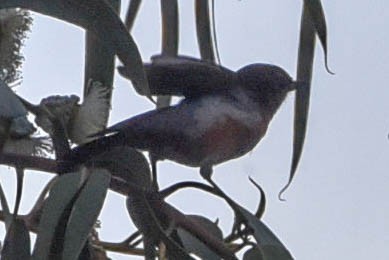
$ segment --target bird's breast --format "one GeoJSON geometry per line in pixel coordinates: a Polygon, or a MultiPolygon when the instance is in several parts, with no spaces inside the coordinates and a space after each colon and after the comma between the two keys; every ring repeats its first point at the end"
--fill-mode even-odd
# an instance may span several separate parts
{"type": "MultiPolygon", "coordinates": [[[[260,112],[255,105],[249,102],[245,104],[234,102],[227,98],[223,97],[207,97],[195,102],[191,110],[191,117],[193,124],[187,124],[183,126],[189,141],[182,149],[187,149],[190,145],[190,150],[185,153],[177,152],[181,155],[182,163],[194,166],[213,165],[235,158],[242,156],[252,150],[266,132],[267,125],[260,112]]],[[[180,156],[175,156],[176,160],[180,156]]]]}

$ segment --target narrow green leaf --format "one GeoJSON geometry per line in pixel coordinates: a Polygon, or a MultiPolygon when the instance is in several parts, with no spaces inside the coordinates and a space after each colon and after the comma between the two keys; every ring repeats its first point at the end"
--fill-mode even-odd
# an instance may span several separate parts
{"type": "Polygon", "coordinates": [[[281,242],[264,223],[260,220],[254,215],[242,207],[238,205],[239,212],[243,215],[249,226],[249,227],[253,229],[255,238],[260,245],[276,245],[282,247],[284,246],[281,242]]]}
{"type": "Polygon", "coordinates": [[[325,17],[323,8],[320,0],[304,0],[304,4],[308,10],[312,21],[322,46],[324,52],[325,58],[325,66],[327,71],[331,74],[333,74],[330,70],[328,66],[328,62],[327,41],[327,29],[325,17]]]}
{"type": "Polygon", "coordinates": [[[253,230],[253,234],[255,238],[258,243],[258,247],[263,254],[270,257],[269,247],[276,248],[276,251],[283,255],[288,256],[284,258],[276,258],[266,257],[262,259],[275,260],[281,259],[284,260],[290,260],[294,258],[291,255],[288,250],[271,230],[260,220],[258,218],[242,207],[238,206],[240,212],[245,219],[248,226],[253,230]],[[265,254],[261,251],[265,250],[265,254]]]}
{"type": "Polygon", "coordinates": [[[129,32],[131,32],[140,6],[142,2],[142,0],[130,0],[129,5],[127,12],[125,21],[125,25],[129,32]]]}
{"type": "Polygon", "coordinates": [[[171,103],[171,101],[172,97],[168,95],[160,95],[157,97],[157,101],[156,106],[158,108],[168,107],[171,103]]]}
{"type": "Polygon", "coordinates": [[[92,228],[95,223],[103,205],[110,182],[110,175],[106,170],[100,169],[94,169],[78,196],[74,204],[65,232],[62,259],[67,260],[77,259],[85,243],[92,228]]]}
{"type": "MultiPolygon", "coordinates": [[[[175,57],[178,55],[179,41],[179,18],[178,5],[177,0],[161,0],[161,6],[162,28],[162,50],[161,52],[162,56],[166,56],[175,57]]],[[[171,102],[171,96],[167,95],[159,95],[157,98],[157,102],[156,107],[161,108],[169,106],[171,102]]]]}
{"type": "Polygon", "coordinates": [[[54,184],[45,203],[38,229],[37,237],[35,245],[32,259],[40,260],[41,259],[47,259],[49,256],[58,223],[60,222],[65,209],[69,207],[69,203],[71,203],[80,188],[81,178],[81,173],[67,173],[67,174],[60,176],[54,184]]]}
{"type": "Polygon", "coordinates": [[[7,202],[5,194],[0,182],[0,201],[2,210],[4,215],[4,219],[6,228],[7,231],[11,223],[13,218],[11,213],[9,209],[8,202],[7,202]]]}
{"type": "Polygon", "coordinates": [[[24,221],[20,219],[14,219],[10,227],[7,232],[4,242],[4,245],[1,252],[1,259],[6,260],[23,260],[30,259],[31,245],[29,233],[24,221]]]}
{"type": "MultiPolygon", "coordinates": [[[[216,253],[209,249],[206,245],[184,229],[178,228],[177,231],[178,235],[180,238],[184,247],[188,252],[193,253],[200,257],[202,259],[206,259],[213,260],[222,259],[216,253]]],[[[220,241],[223,241],[223,235],[220,229],[215,223],[208,219],[202,216],[194,215],[188,215],[187,217],[198,224],[204,227],[211,234],[215,237],[220,239],[220,241]]]]}
{"type": "Polygon", "coordinates": [[[199,44],[199,48],[202,59],[211,62],[216,63],[213,40],[212,36],[211,21],[209,10],[209,0],[196,0],[195,3],[196,28],[198,44],[199,44]]]}
{"type": "MultiPolygon", "coordinates": [[[[91,141],[89,136],[106,128],[111,107],[111,103],[113,88],[113,83],[115,68],[115,53],[98,37],[92,32],[88,30],[86,32],[85,53],[84,84],[83,102],[73,117],[71,126],[68,130],[68,137],[73,142],[79,144],[91,141]]],[[[117,13],[120,11],[120,0],[112,0],[107,1],[117,13]]]]}
{"type": "Polygon", "coordinates": [[[264,246],[260,248],[260,249],[256,247],[251,248],[250,250],[246,251],[244,255],[243,260],[288,260],[292,259],[289,253],[286,251],[276,246],[264,246]]]}
{"type": "Polygon", "coordinates": [[[243,260],[262,260],[264,259],[262,254],[260,250],[258,248],[254,247],[252,247],[252,248],[248,250],[244,253],[243,260]]]}
{"type": "Polygon", "coordinates": [[[130,34],[127,31],[124,25],[113,9],[103,0],[91,0],[87,1],[71,0],[66,1],[56,0],[3,0],[0,4],[0,8],[7,8],[18,7],[28,9],[43,14],[47,15],[78,25],[96,34],[113,52],[117,54],[119,59],[132,74],[132,82],[135,88],[139,93],[150,97],[146,76],[143,69],[141,57],[137,46],[130,34]]]}
{"type": "Polygon", "coordinates": [[[259,190],[261,197],[259,205],[255,214],[255,216],[259,219],[261,219],[265,211],[266,207],[266,196],[264,191],[260,185],[258,184],[250,177],[249,179],[251,183],[253,183],[255,187],[259,190]]]}
{"type": "MultiPolygon", "coordinates": [[[[105,86],[112,88],[115,66],[115,56],[111,49],[92,32],[88,30],[86,33],[85,63],[84,90],[84,99],[87,94],[87,90],[90,78],[94,80],[94,81],[98,81],[105,86]]],[[[111,4],[113,10],[118,13],[120,10],[120,0],[110,0],[106,2],[111,4]]],[[[111,91],[108,95],[109,100],[111,98],[112,92],[111,91]]]]}
{"type": "MultiPolygon", "coordinates": [[[[282,243],[264,223],[254,215],[244,208],[235,202],[229,197],[211,180],[209,180],[210,184],[213,186],[215,193],[226,201],[235,212],[236,224],[235,226],[239,226],[244,223],[247,228],[252,231],[255,239],[258,243],[258,246],[260,249],[265,246],[274,246],[279,248],[279,250],[287,252],[290,256],[290,258],[286,258],[286,260],[292,259],[292,257],[285,246],[282,243]]],[[[256,186],[258,185],[251,180],[256,186]]]]}
{"type": "Polygon", "coordinates": [[[305,139],[309,109],[310,93],[314,56],[315,42],[315,30],[306,6],[304,5],[301,22],[299,46],[298,53],[297,76],[297,84],[295,101],[294,118],[293,150],[289,182],[283,187],[279,193],[279,199],[282,200],[281,195],[287,189],[291,183],[295,174],[302,152],[305,139]]]}
{"type": "Polygon", "coordinates": [[[146,240],[154,242],[161,241],[166,245],[168,256],[169,259],[192,260],[194,259],[179,245],[167,235],[161,226],[160,222],[153,209],[143,194],[139,194],[138,196],[134,196],[128,197],[126,203],[128,211],[134,223],[141,233],[146,240]]]}
{"type": "Polygon", "coordinates": [[[24,170],[20,168],[17,167],[16,169],[17,183],[17,187],[15,203],[13,214],[15,218],[16,217],[18,213],[19,208],[21,201],[23,188],[24,174],[24,170]]]}
{"type": "Polygon", "coordinates": [[[162,27],[162,55],[173,56],[173,57],[178,54],[179,34],[179,24],[178,5],[177,0],[161,0],[161,5],[162,27]]]}

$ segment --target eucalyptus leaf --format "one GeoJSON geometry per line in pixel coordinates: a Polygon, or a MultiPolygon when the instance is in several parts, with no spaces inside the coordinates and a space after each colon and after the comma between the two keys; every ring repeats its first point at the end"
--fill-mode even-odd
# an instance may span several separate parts
{"type": "Polygon", "coordinates": [[[4,245],[1,251],[1,259],[6,260],[23,260],[30,259],[31,245],[29,233],[24,221],[16,218],[12,222],[8,230],[4,241],[4,245]]]}
{"type": "MultiPolygon", "coordinates": [[[[114,53],[110,50],[109,46],[106,46],[105,42],[100,40],[95,34],[87,30],[86,34],[85,51],[85,64],[84,87],[84,98],[87,97],[90,80],[97,81],[106,86],[112,88],[115,66],[115,58],[114,53]]],[[[118,13],[120,10],[120,0],[111,0],[107,1],[111,6],[113,10],[118,13]]],[[[108,95],[108,96],[110,100],[110,95],[108,95]]]]}
{"type": "MultiPolygon", "coordinates": [[[[108,46],[93,33],[89,31],[86,32],[85,55],[84,91],[84,101],[78,112],[76,117],[73,121],[73,126],[68,137],[81,136],[75,140],[71,140],[78,144],[89,141],[87,136],[103,130],[107,125],[109,113],[111,106],[111,100],[113,88],[113,83],[115,68],[115,56],[108,46]],[[100,90],[95,85],[97,84],[101,85],[100,90]],[[80,136],[75,133],[84,133],[80,136]]],[[[120,0],[112,0],[107,1],[117,13],[120,11],[120,0]]]]}
{"type": "Polygon", "coordinates": [[[325,60],[325,64],[326,68],[329,73],[333,74],[330,70],[328,66],[328,61],[327,40],[327,29],[325,17],[323,8],[321,2],[321,0],[304,0],[304,8],[307,8],[309,12],[311,19],[322,46],[324,52],[325,60]]]}
{"type": "MultiPolygon", "coordinates": [[[[244,217],[245,222],[248,227],[253,230],[253,234],[258,244],[258,248],[262,251],[263,248],[276,248],[276,253],[281,252],[280,254],[288,256],[290,258],[280,258],[287,260],[293,259],[291,255],[288,250],[271,230],[260,220],[255,216],[241,206],[237,205],[237,208],[242,217],[244,217]]],[[[269,251],[270,249],[265,249],[268,250],[268,255],[274,251],[269,251]]],[[[266,259],[273,259],[273,258],[263,258],[266,259]]],[[[279,258],[274,258],[275,259],[279,258]]]]}
{"type": "Polygon", "coordinates": [[[213,46],[215,45],[213,43],[211,21],[209,9],[209,0],[195,0],[195,10],[197,39],[201,56],[201,58],[209,62],[216,63],[215,55],[213,46]]]}
{"type": "Polygon", "coordinates": [[[293,147],[292,161],[291,165],[290,176],[287,185],[281,189],[279,196],[280,200],[283,192],[288,188],[292,181],[298,166],[302,153],[306,134],[309,109],[310,94],[313,66],[315,43],[315,30],[310,16],[305,4],[304,6],[301,21],[300,36],[298,53],[297,72],[297,84],[295,101],[294,116],[293,147]]]}
{"type": "Polygon", "coordinates": [[[129,5],[126,16],[125,23],[127,29],[131,32],[132,29],[138,12],[141,4],[142,2],[142,0],[130,0],[129,5]]]}
{"type": "Polygon", "coordinates": [[[141,57],[137,46],[133,39],[115,12],[105,0],[91,0],[87,1],[71,0],[66,1],[56,0],[2,0],[0,3],[0,8],[13,8],[18,7],[28,9],[42,14],[51,16],[82,27],[97,35],[106,45],[112,52],[117,54],[119,59],[131,73],[132,77],[132,82],[136,90],[140,93],[149,97],[149,89],[145,74],[143,70],[141,57]]]}
{"type": "MultiPolygon", "coordinates": [[[[178,55],[179,41],[179,19],[178,4],[177,0],[161,0],[162,29],[162,50],[161,52],[162,56],[169,56],[174,57],[178,55]]],[[[156,107],[161,108],[169,106],[171,102],[171,96],[167,95],[159,95],[157,98],[157,102],[156,107]]]]}
{"type": "Polygon", "coordinates": [[[39,224],[37,236],[32,258],[37,260],[46,259],[50,256],[50,252],[55,239],[55,237],[57,226],[60,222],[64,212],[73,201],[80,187],[81,179],[81,174],[76,172],[74,173],[68,173],[59,177],[51,189],[48,197],[45,203],[39,224]]]}
{"type": "Polygon", "coordinates": [[[21,201],[23,189],[24,175],[24,169],[16,167],[17,185],[17,187],[15,203],[13,214],[15,216],[19,215],[18,214],[19,208],[21,201]]]}
{"type": "MultiPolygon", "coordinates": [[[[177,231],[179,237],[184,247],[188,252],[193,253],[198,256],[202,259],[206,259],[213,260],[222,259],[216,253],[209,249],[206,245],[184,229],[178,228],[177,231]]],[[[202,216],[194,215],[187,215],[188,218],[205,228],[208,232],[221,241],[223,241],[223,236],[222,232],[219,227],[215,223],[208,219],[202,216]]]]}
{"type": "Polygon", "coordinates": [[[157,216],[158,212],[154,211],[144,194],[137,194],[139,195],[131,196],[127,197],[126,205],[129,213],[134,223],[139,230],[142,234],[144,238],[147,242],[155,244],[161,241],[164,243],[167,249],[167,255],[169,259],[192,260],[194,259],[179,245],[167,235],[161,225],[160,220],[157,216]]]}
{"type": "Polygon", "coordinates": [[[252,248],[248,250],[244,253],[243,260],[262,260],[264,259],[262,254],[260,250],[258,248],[254,247],[252,247],[252,248]]]}
{"type": "Polygon", "coordinates": [[[249,250],[245,252],[243,259],[244,260],[289,260],[293,259],[288,252],[281,248],[276,246],[263,246],[259,248],[258,247],[254,247],[249,250]]]}
{"type": "Polygon", "coordinates": [[[178,54],[179,34],[179,24],[178,5],[177,0],[161,0],[162,27],[162,55],[172,56],[176,56],[178,54]]]}
{"type": "Polygon", "coordinates": [[[79,255],[100,212],[104,202],[110,182],[110,175],[106,170],[100,169],[94,169],[90,175],[82,189],[78,195],[76,200],[73,205],[72,211],[68,221],[65,233],[62,257],[63,260],[69,260],[76,259],[79,255]]]}
{"type": "Polygon", "coordinates": [[[4,220],[6,227],[6,229],[7,231],[11,223],[13,218],[8,205],[5,194],[0,181],[0,200],[1,206],[4,216],[4,220]]]}
{"type": "Polygon", "coordinates": [[[252,182],[257,189],[259,190],[261,197],[257,210],[255,214],[255,216],[259,219],[261,219],[265,211],[266,207],[266,196],[264,191],[260,185],[255,182],[252,178],[249,178],[250,182],[252,182]]]}

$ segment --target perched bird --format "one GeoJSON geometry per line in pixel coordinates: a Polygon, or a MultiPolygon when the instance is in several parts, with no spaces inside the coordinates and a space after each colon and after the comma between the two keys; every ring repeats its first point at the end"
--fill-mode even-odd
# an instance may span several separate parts
{"type": "MultiPolygon", "coordinates": [[[[111,147],[125,144],[134,148],[150,152],[162,159],[168,159],[192,167],[200,167],[200,172],[203,177],[209,180],[211,176],[213,166],[241,156],[252,150],[265,134],[272,118],[284,100],[288,92],[295,88],[294,81],[284,70],[277,66],[266,64],[254,64],[248,65],[234,72],[220,66],[195,59],[183,57],[171,58],[158,57],[149,64],[145,64],[145,68],[151,93],[157,95],[166,95],[185,96],[181,102],[172,106],[147,112],[120,122],[96,134],[101,138],[73,149],[70,158],[81,163],[111,147]]],[[[121,74],[131,79],[132,75],[122,66],[119,70],[121,74]]]]}

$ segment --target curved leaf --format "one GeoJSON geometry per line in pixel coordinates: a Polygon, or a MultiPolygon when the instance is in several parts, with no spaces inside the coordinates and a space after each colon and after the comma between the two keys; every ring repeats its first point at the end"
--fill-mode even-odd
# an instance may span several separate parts
{"type": "Polygon", "coordinates": [[[142,193],[137,196],[128,196],[126,203],[128,212],[137,228],[141,231],[145,242],[158,243],[160,240],[164,243],[167,249],[167,254],[169,259],[193,260],[193,258],[179,245],[166,234],[160,223],[160,221],[156,215],[157,214],[150,205],[148,201],[142,193]]]}
{"type": "Polygon", "coordinates": [[[15,203],[13,214],[15,216],[17,216],[19,209],[19,208],[21,201],[23,189],[24,175],[24,169],[16,167],[17,185],[17,190],[16,194],[15,203]]]}
{"type": "Polygon", "coordinates": [[[202,59],[206,60],[206,61],[215,63],[216,61],[215,57],[213,40],[212,35],[211,22],[209,10],[209,0],[195,0],[196,22],[196,29],[199,48],[202,59]]]}
{"type": "MultiPolygon", "coordinates": [[[[292,258],[286,247],[282,243],[264,223],[254,215],[244,208],[235,202],[222,191],[212,180],[208,180],[213,187],[216,194],[225,200],[235,212],[235,226],[245,225],[246,229],[252,231],[254,237],[257,242],[260,249],[265,246],[273,246],[278,247],[282,251],[288,252],[291,257],[286,259],[292,259],[292,258]]],[[[256,186],[261,187],[252,180],[251,180],[256,186]]],[[[260,192],[262,190],[259,188],[260,192]]]]}
{"type": "Polygon", "coordinates": [[[298,57],[297,72],[297,83],[295,103],[294,116],[293,148],[292,160],[289,180],[287,184],[283,187],[279,193],[279,199],[282,200],[281,195],[287,189],[291,183],[295,174],[302,152],[306,133],[309,107],[310,93],[313,65],[315,42],[315,30],[306,6],[304,5],[301,22],[298,57]]]}
{"type": "MultiPolygon", "coordinates": [[[[206,259],[213,260],[222,259],[216,253],[209,249],[206,245],[191,234],[183,229],[179,228],[178,227],[177,232],[179,237],[184,247],[188,252],[193,253],[200,257],[202,259],[206,259]]],[[[208,219],[202,216],[194,215],[188,215],[187,217],[198,224],[202,226],[210,233],[221,240],[223,240],[223,236],[222,232],[219,227],[215,223],[208,219]]]]}
{"type": "Polygon", "coordinates": [[[178,54],[179,32],[179,26],[178,5],[177,0],[162,0],[161,3],[162,27],[162,55],[172,56],[176,56],[178,54]]]}
{"type": "Polygon", "coordinates": [[[263,260],[263,256],[261,252],[258,248],[254,247],[252,247],[252,248],[248,250],[244,253],[243,260],[263,260]]]}
{"type": "Polygon", "coordinates": [[[255,215],[258,219],[261,219],[265,211],[266,207],[266,196],[264,191],[260,185],[258,184],[250,177],[249,179],[251,183],[253,183],[255,187],[259,190],[261,197],[260,202],[259,204],[256,212],[255,215]]]}
{"type": "Polygon", "coordinates": [[[254,247],[249,250],[245,252],[243,259],[244,260],[290,260],[292,259],[289,253],[281,248],[274,246],[262,246],[261,249],[254,247]]]}
{"type": "Polygon", "coordinates": [[[43,210],[40,222],[39,223],[37,236],[32,259],[46,259],[49,257],[53,241],[58,223],[60,222],[66,208],[67,209],[77,193],[80,187],[81,179],[81,173],[67,173],[67,174],[60,176],[54,184],[46,201],[43,210]]]}
{"type": "Polygon", "coordinates": [[[110,174],[106,171],[102,169],[94,169],[87,181],[78,195],[76,200],[73,206],[71,214],[67,224],[64,239],[62,258],[64,260],[69,259],[67,260],[77,259],[99,214],[103,205],[110,182],[110,174]]]}
{"type": "Polygon", "coordinates": [[[30,254],[31,246],[29,232],[26,226],[24,221],[20,219],[14,219],[10,227],[7,232],[4,242],[4,245],[1,251],[1,259],[8,260],[21,260],[30,259],[30,254]]]}
{"type": "Polygon", "coordinates": [[[238,205],[237,204],[238,208],[240,214],[241,213],[245,220],[247,225],[252,229],[254,233],[253,234],[256,240],[260,246],[267,245],[273,245],[281,247],[284,247],[282,243],[272,232],[265,224],[254,215],[242,207],[238,205]]]}
{"type": "Polygon", "coordinates": [[[137,14],[140,6],[142,2],[142,0],[130,0],[129,5],[126,16],[125,23],[126,28],[131,32],[137,14]]]}
{"type": "MultiPolygon", "coordinates": [[[[94,33],[88,31],[86,32],[85,55],[85,64],[84,87],[84,100],[88,93],[88,89],[90,85],[90,80],[97,81],[106,86],[111,90],[106,94],[106,98],[110,104],[112,92],[113,82],[115,67],[115,56],[110,49],[106,46],[104,42],[99,39],[94,33]]],[[[117,13],[120,11],[120,0],[111,0],[107,1],[117,13]]]]}
{"type": "Polygon", "coordinates": [[[142,65],[142,60],[136,44],[115,12],[104,0],[91,0],[87,1],[71,0],[64,1],[58,0],[2,0],[0,3],[0,8],[7,8],[18,7],[28,9],[42,14],[51,16],[80,26],[90,31],[98,36],[112,52],[117,54],[119,59],[128,69],[132,75],[132,81],[135,88],[140,94],[150,96],[146,77],[142,65]]]}
{"type": "Polygon", "coordinates": [[[325,17],[322,5],[320,0],[304,0],[304,6],[307,8],[319,39],[323,48],[325,59],[325,66],[326,68],[329,73],[333,74],[330,70],[328,66],[327,40],[327,30],[325,17]]]}
{"type": "Polygon", "coordinates": [[[13,218],[8,205],[5,194],[0,181],[0,200],[1,206],[4,216],[4,220],[6,227],[6,229],[7,231],[11,223],[13,218]]]}
{"type": "Polygon", "coordinates": [[[261,252],[264,257],[263,259],[274,260],[282,259],[283,260],[290,260],[294,258],[291,255],[288,250],[271,230],[260,220],[255,216],[241,206],[238,206],[239,212],[244,218],[247,226],[253,230],[253,234],[258,244],[258,248],[261,252]],[[271,258],[275,255],[282,255],[284,258],[271,258]]]}
{"type": "MultiPolygon", "coordinates": [[[[179,41],[179,21],[178,4],[177,0],[161,0],[161,5],[162,27],[162,48],[161,55],[164,56],[176,57],[178,55],[179,41]]],[[[159,95],[157,98],[156,108],[161,108],[169,106],[171,102],[171,96],[167,95],[159,95]]],[[[156,164],[151,155],[152,164],[156,164]]],[[[157,180],[156,179],[156,174],[155,172],[153,179],[157,180]]]]}

